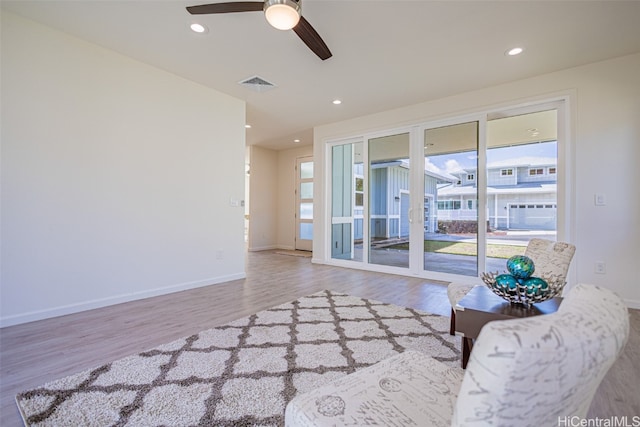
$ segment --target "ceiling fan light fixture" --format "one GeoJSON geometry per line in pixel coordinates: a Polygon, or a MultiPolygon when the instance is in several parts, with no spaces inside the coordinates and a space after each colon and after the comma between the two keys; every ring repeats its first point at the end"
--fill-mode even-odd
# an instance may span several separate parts
{"type": "Polygon", "coordinates": [[[270,25],[279,30],[287,30],[291,29],[297,25],[300,19],[300,7],[297,1],[293,0],[266,0],[264,6],[265,16],[270,25]]]}

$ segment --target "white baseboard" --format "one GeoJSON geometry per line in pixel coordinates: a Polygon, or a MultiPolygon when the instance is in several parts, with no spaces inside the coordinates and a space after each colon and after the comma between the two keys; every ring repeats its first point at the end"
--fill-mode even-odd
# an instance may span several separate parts
{"type": "Polygon", "coordinates": [[[278,246],[274,245],[267,245],[269,246],[253,247],[248,248],[248,251],[251,252],[258,251],[262,251],[269,250],[278,249],[278,246]]]}
{"type": "Polygon", "coordinates": [[[0,328],[66,315],[113,305],[182,291],[212,285],[246,278],[245,272],[179,284],[139,292],[124,294],[62,306],[3,317],[0,317],[0,328]]]}
{"type": "Polygon", "coordinates": [[[628,308],[635,309],[640,309],[640,301],[627,299],[626,301],[625,299],[625,304],[626,304],[628,308]]]}
{"type": "Polygon", "coordinates": [[[256,247],[251,247],[247,249],[249,252],[253,252],[271,250],[295,250],[295,247],[287,245],[270,245],[266,246],[256,247]]]}

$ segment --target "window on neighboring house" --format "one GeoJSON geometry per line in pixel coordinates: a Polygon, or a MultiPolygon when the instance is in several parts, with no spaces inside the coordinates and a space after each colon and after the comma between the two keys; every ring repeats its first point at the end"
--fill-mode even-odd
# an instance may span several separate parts
{"type": "Polygon", "coordinates": [[[513,174],[513,169],[501,169],[501,173],[500,171],[501,176],[512,176],[513,174]]]}
{"type": "Polygon", "coordinates": [[[467,209],[469,210],[473,210],[473,200],[468,200],[467,203],[467,209]]]}
{"type": "Polygon", "coordinates": [[[529,170],[529,175],[531,176],[540,175],[544,175],[544,168],[532,168],[530,169],[529,170]]]}
{"type": "Polygon", "coordinates": [[[475,179],[475,175],[473,174],[468,174],[467,177],[467,181],[474,181],[475,179]]]}
{"type": "Polygon", "coordinates": [[[548,174],[551,175],[555,175],[556,173],[556,167],[549,167],[548,170],[548,174]]]}
{"type": "Polygon", "coordinates": [[[461,207],[461,202],[459,201],[453,201],[449,200],[447,201],[438,201],[437,205],[439,210],[459,210],[461,207]]]}

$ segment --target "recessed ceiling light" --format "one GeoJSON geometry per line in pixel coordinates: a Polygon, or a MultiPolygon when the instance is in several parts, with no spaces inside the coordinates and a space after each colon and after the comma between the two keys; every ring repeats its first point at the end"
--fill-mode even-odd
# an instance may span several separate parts
{"type": "Polygon", "coordinates": [[[294,139],[293,141],[294,143],[298,143],[302,141],[299,139],[294,139]]]}
{"type": "Polygon", "coordinates": [[[207,32],[207,27],[204,26],[204,25],[197,23],[192,23],[190,26],[191,30],[197,33],[203,33],[207,32]]]}
{"type": "Polygon", "coordinates": [[[342,101],[338,99],[336,99],[331,102],[335,105],[338,105],[342,103],[342,101]]]}
{"type": "Polygon", "coordinates": [[[251,125],[249,124],[245,124],[245,128],[247,129],[251,128],[251,125]]]}
{"type": "Polygon", "coordinates": [[[522,53],[524,49],[520,47],[516,47],[511,49],[506,52],[506,55],[510,56],[514,56],[518,55],[522,53]]]}

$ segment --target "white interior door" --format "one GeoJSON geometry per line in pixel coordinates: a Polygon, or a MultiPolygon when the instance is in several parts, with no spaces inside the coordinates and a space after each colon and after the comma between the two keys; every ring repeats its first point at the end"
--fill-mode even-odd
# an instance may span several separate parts
{"type": "Polygon", "coordinates": [[[296,171],[296,229],[295,250],[312,251],[313,231],[313,157],[297,158],[296,171]]]}

